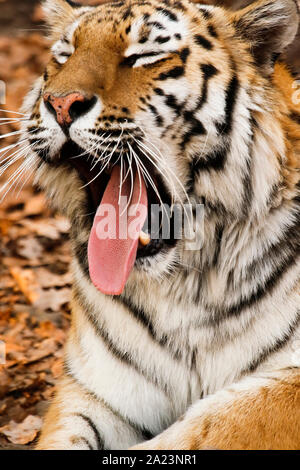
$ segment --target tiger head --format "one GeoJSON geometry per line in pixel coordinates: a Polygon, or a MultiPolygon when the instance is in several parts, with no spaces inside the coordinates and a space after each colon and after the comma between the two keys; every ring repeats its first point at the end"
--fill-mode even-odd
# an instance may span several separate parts
{"type": "MultiPolygon", "coordinates": [[[[248,193],[255,193],[250,178],[255,130],[261,125],[279,141],[262,139],[260,145],[266,154],[260,168],[262,182],[275,183],[284,137],[275,116],[274,106],[281,98],[276,95],[272,81],[276,57],[295,37],[298,26],[298,14],[295,0],[261,0],[236,13],[188,0],[113,1],[89,8],[66,0],[46,0],[44,6],[52,40],[52,56],[43,76],[37,82],[25,101],[24,110],[30,118],[23,127],[23,137],[31,147],[28,157],[36,164],[36,180],[54,203],[71,221],[71,236],[78,265],[100,290],[108,294],[120,294],[130,276],[158,277],[175,268],[177,261],[184,258],[185,238],[177,239],[172,231],[166,239],[161,235],[143,244],[135,235],[131,241],[117,233],[115,239],[97,240],[101,205],[110,204],[117,212],[117,219],[121,219],[120,200],[126,195],[128,200],[125,210],[132,209],[132,202],[141,202],[147,210],[137,225],[139,232],[149,217],[152,205],[184,206],[188,203],[205,205],[205,216],[217,226],[222,218],[237,221],[251,216],[246,209],[248,193]]],[[[262,188],[258,201],[252,205],[253,217],[262,212],[267,205],[268,194],[262,188]]],[[[215,231],[205,227],[207,238],[215,236],[215,231]]]]}

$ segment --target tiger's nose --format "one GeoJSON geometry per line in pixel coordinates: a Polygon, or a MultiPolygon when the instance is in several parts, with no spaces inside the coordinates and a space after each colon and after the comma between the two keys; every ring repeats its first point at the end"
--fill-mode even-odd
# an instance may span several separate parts
{"type": "Polygon", "coordinates": [[[62,97],[57,97],[49,93],[45,93],[43,98],[46,107],[55,117],[57,121],[61,127],[66,128],[70,126],[75,120],[81,117],[89,111],[94,105],[96,101],[96,97],[91,98],[93,99],[88,99],[81,94],[77,92],[66,95],[67,96],[62,97]]]}

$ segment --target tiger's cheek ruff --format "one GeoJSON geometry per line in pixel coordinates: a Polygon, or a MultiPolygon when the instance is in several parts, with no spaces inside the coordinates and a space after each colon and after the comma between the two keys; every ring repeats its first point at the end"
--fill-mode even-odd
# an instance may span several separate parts
{"type": "MultiPolygon", "coordinates": [[[[73,323],[66,351],[65,374],[39,444],[40,448],[122,449],[155,436],[155,440],[143,447],[200,448],[211,445],[232,448],[236,443],[247,448],[263,445],[250,432],[255,422],[268,431],[272,420],[273,427],[266,441],[270,449],[284,438],[280,425],[266,404],[276,404],[277,415],[282,416],[276,383],[282,392],[286,380],[298,380],[294,371],[295,343],[300,339],[299,256],[299,107],[293,105],[287,90],[292,88],[292,78],[282,63],[274,65],[272,57],[290,41],[297,28],[296,12],[293,0],[262,1],[236,13],[183,0],[136,2],[113,3],[93,8],[72,7],[63,0],[47,0],[49,21],[53,28],[53,58],[44,76],[27,100],[26,109],[32,116],[26,138],[36,140],[37,181],[53,202],[71,221],[74,278],[73,323]],[[145,168],[155,180],[160,174],[170,200],[205,205],[203,248],[188,252],[185,239],[151,257],[138,258],[121,296],[104,296],[90,281],[87,247],[94,213],[92,184],[86,186],[86,167],[96,177],[91,168],[70,163],[72,157],[84,153],[92,165],[114,152],[114,164],[137,144],[145,168]],[[62,129],[43,101],[45,90],[62,98],[70,93],[86,94],[92,105],[77,114],[69,129],[62,129]],[[236,442],[228,431],[228,440],[213,425],[218,420],[230,429],[241,424],[236,442]],[[237,413],[230,416],[226,411],[227,403],[237,413]],[[214,431],[213,440],[204,440],[209,430],[214,431]],[[291,378],[283,374],[286,367],[290,370],[291,378]],[[257,37],[260,41],[261,56],[257,47],[257,37]],[[267,35],[271,28],[274,41],[267,35]],[[256,405],[262,412],[255,416],[256,405]]],[[[287,446],[299,448],[291,411],[287,420],[291,425],[287,446]]],[[[286,391],[284,396],[293,404],[293,395],[286,391]]]]}

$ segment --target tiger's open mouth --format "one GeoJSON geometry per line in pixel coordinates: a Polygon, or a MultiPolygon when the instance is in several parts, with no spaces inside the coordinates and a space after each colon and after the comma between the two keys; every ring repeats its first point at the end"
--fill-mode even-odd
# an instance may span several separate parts
{"type": "MultiPolygon", "coordinates": [[[[93,220],[93,227],[91,231],[89,246],[90,270],[92,281],[94,272],[94,283],[102,292],[113,295],[119,295],[122,291],[132,268],[136,260],[154,256],[175,246],[176,242],[174,232],[173,213],[166,221],[166,211],[162,206],[171,208],[171,197],[161,176],[156,169],[143,161],[144,169],[149,173],[154,185],[141,181],[142,177],[134,162],[131,171],[123,165],[124,180],[120,177],[121,169],[120,154],[114,155],[106,166],[104,158],[96,162],[93,156],[88,154],[74,142],[68,141],[60,151],[60,161],[68,162],[78,173],[82,181],[87,194],[89,205],[89,213],[93,220]],[[123,217],[118,208],[120,201],[118,194],[121,187],[129,187],[127,196],[137,203],[143,198],[146,205],[145,216],[140,228],[140,236],[130,244],[129,240],[124,241],[117,233],[114,240],[99,241],[99,224],[103,222],[98,218],[102,208],[110,204],[117,212],[117,219],[123,217]],[[124,269],[120,275],[120,265],[124,261],[124,269]],[[106,281],[102,280],[104,264],[106,281]],[[102,272],[98,272],[100,263],[102,272]],[[164,230],[167,223],[169,230],[164,230]],[[141,184],[142,187],[135,188],[141,184]]],[[[129,213],[133,202],[129,200],[127,209],[129,213]]]]}

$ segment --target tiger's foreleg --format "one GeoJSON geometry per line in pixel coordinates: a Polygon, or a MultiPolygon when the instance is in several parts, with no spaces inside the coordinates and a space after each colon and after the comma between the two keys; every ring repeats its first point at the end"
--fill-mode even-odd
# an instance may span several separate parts
{"type": "Polygon", "coordinates": [[[208,449],[231,450],[271,450],[278,449],[293,450],[300,449],[300,369],[291,369],[285,371],[263,376],[249,377],[230,387],[206,398],[198,402],[190,408],[184,417],[158,436],[151,440],[134,447],[134,449],[173,450],[195,450],[208,449]]]}
{"type": "Polygon", "coordinates": [[[126,422],[114,411],[108,405],[89,393],[70,377],[64,376],[58,385],[56,396],[46,416],[45,421],[40,439],[36,449],[39,450],[86,450],[125,449],[139,442],[143,439],[135,429],[126,422]]]}

